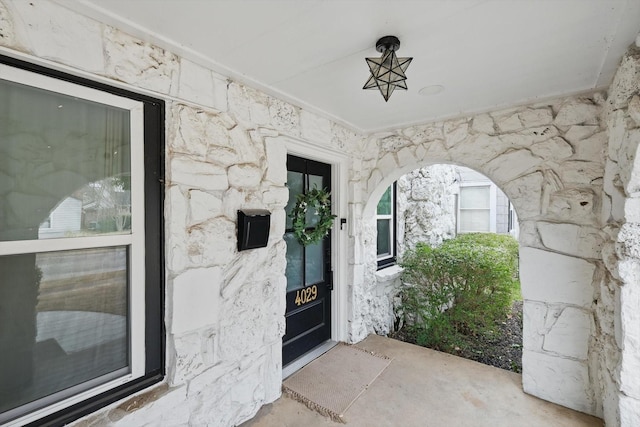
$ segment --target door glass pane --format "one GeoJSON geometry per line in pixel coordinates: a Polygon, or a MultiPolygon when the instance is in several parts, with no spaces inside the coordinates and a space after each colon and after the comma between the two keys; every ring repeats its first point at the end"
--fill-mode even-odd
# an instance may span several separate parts
{"type": "Polygon", "coordinates": [[[286,259],[287,263],[285,273],[287,280],[287,292],[303,287],[303,247],[295,237],[293,233],[289,232],[284,234],[284,238],[287,246],[286,259]]]}
{"type": "MultiPolygon", "coordinates": [[[[315,175],[309,175],[309,190],[316,188],[320,190],[324,189],[323,184],[323,177],[315,175]]],[[[314,226],[318,223],[319,217],[315,208],[311,209],[308,209],[306,216],[306,222],[307,226],[314,226]]]]}
{"type": "Polygon", "coordinates": [[[130,177],[130,120],[129,111],[8,81],[0,80],[0,216],[0,241],[40,239],[110,233],[130,233],[131,216],[130,177]]]}
{"type": "Polygon", "coordinates": [[[304,181],[304,177],[302,173],[289,171],[287,173],[287,186],[289,190],[289,197],[287,205],[285,209],[287,214],[286,223],[286,228],[291,230],[292,226],[292,220],[289,216],[297,200],[297,195],[303,192],[304,181]]]}
{"type": "Polygon", "coordinates": [[[390,238],[390,219],[377,219],[377,255],[391,255],[390,238]]]}
{"type": "MultiPolygon", "coordinates": [[[[127,317],[128,296],[127,247],[104,248],[6,256],[0,257],[0,375],[0,414],[24,404],[58,393],[60,398],[67,397],[70,388],[94,379],[101,378],[100,383],[111,379],[116,370],[119,376],[128,371],[129,357],[127,317]]],[[[90,388],[85,384],[82,389],[90,388]]]]}
{"type": "Polygon", "coordinates": [[[306,256],[305,263],[306,267],[305,276],[305,281],[306,285],[315,284],[324,281],[324,269],[325,261],[324,263],[323,241],[305,247],[305,252],[306,256]]]}

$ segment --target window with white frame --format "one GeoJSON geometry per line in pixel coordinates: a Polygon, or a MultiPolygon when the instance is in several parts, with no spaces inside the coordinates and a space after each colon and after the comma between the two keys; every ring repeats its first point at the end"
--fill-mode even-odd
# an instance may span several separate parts
{"type": "Polygon", "coordinates": [[[162,379],[164,360],[162,309],[163,289],[162,236],[162,148],[164,104],[160,101],[12,59],[0,56],[0,425],[64,424],[162,379]],[[41,229],[52,228],[51,217],[55,212],[56,232],[43,233],[41,229]]]}
{"type": "Polygon", "coordinates": [[[385,192],[380,199],[377,206],[376,216],[377,222],[377,256],[378,268],[383,268],[395,264],[396,259],[396,186],[395,183],[387,188],[385,192]]]}
{"type": "Polygon", "coordinates": [[[483,232],[495,232],[495,212],[492,212],[492,205],[495,204],[495,189],[490,185],[485,184],[479,185],[467,184],[469,185],[461,185],[458,200],[458,233],[483,232]]]}

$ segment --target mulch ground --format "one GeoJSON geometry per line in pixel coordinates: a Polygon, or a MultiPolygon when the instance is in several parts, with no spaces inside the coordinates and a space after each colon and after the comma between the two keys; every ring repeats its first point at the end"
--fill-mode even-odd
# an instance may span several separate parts
{"type": "MultiPolygon", "coordinates": [[[[485,334],[465,337],[464,343],[446,352],[482,363],[518,373],[522,373],[522,301],[516,301],[513,305],[511,311],[503,322],[498,323],[485,334]]],[[[415,344],[415,339],[402,331],[390,335],[394,338],[415,344]]]]}

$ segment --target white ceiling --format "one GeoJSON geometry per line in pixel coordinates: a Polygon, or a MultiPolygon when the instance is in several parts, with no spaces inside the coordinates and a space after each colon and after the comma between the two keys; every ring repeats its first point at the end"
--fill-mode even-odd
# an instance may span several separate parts
{"type": "Polygon", "coordinates": [[[622,56],[640,31],[640,0],[248,0],[58,0],[61,4],[113,25],[226,75],[364,132],[369,132],[500,108],[608,86],[622,56]],[[381,55],[375,51],[375,40],[384,35],[395,35],[402,41],[398,56],[410,56],[414,59],[407,71],[408,92],[396,90],[387,104],[377,91],[361,89],[369,74],[364,57],[381,55]],[[442,93],[426,96],[417,93],[422,87],[444,85],[442,93]]]}

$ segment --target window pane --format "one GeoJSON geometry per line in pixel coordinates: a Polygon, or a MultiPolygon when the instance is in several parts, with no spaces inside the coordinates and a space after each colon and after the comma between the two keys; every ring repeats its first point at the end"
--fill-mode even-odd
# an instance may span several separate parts
{"type": "Polygon", "coordinates": [[[391,187],[389,187],[382,196],[377,206],[377,215],[390,215],[392,212],[392,206],[391,187]]]}
{"type": "Polygon", "coordinates": [[[460,209],[477,209],[481,208],[488,209],[490,208],[490,194],[488,186],[484,186],[480,187],[461,187],[460,192],[460,209]]]}
{"type": "MultiPolygon", "coordinates": [[[[306,226],[314,226],[318,223],[319,217],[317,214],[317,209],[313,208],[307,209],[306,220],[306,226]]],[[[309,190],[316,188],[322,191],[323,187],[323,177],[315,175],[309,175],[309,190]]]]}
{"type": "Polygon", "coordinates": [[[298,241],[293,233],[289,232],[283,235],[287,246],[286,259],[287,262],[285,274],[287,279],[287,292],[303,287],[303,246],[298,241]]]}
{"type": "Polygon", "coordinates": [[[0,206],[0,241],[40,239],[56,237],[70,237],[94,234],[129,232],[131,223],[130,178],[130,120],[129,111],[8,81],[0,80],[0,198],[4,201],[0,206]]]}
{"type": "MultiPolygon", "coordinates": [[[[116,247],[6,256],[0,258],[0,349],[0,413],[46,397],[47,403],[65,398],[80,391],[70,388],[98,378],[105,382],[112,379],[114,373],[122,376],[128,371],[129,357],[127,316],[128,296],[127,247],[116,247]]],[[[0,414],[0,422],[9,414],[0,414]]]]}
{"type": "Polygon", "coordinates": [[[298,172],[287,171],[287,186],[289,190],[289,197],[287,205],[285,209],[287,214],[286,223],[286,228],[291,230],[292,226],[292,220],[289,216],[292,210],[296,203],[297,199],[297,195],[303,193],[303,187],[304,183],[303,178],[303,173],[298,172]]]}
{"type": "Polygon", "coordinates": [[[305,263],[306,267],[305,272],[305,281],[306,285],[309,285],[322,282],[324,278],[324,267],[325,263],[324,260],[323,243],[321,240],[320,242],[306,246],[305,249],[305,263]]]}
{"type": "Polygon", "coordinates": [[[391,250],[391,221],[388,219],[377,219],[377,256],[386,255],[392,255],[391,250]]]}
{"type": "Polygon", "coordinates": [[[460,211],[460,232],[490,232],[490,211],[485,209],[479,210],[470,209],[468,210],[460,211]]]}

